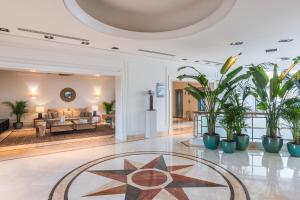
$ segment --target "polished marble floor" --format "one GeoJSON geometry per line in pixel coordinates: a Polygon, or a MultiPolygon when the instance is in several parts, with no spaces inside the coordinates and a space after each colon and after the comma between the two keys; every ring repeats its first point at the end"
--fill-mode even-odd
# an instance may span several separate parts
{"type": "Polygon", "coordinates": [[[295,199],[299,196],[300,180],[300,159],[290,158],[285,151],[280,155],[267,154],[261,151],[238,152],[232,155],[224,154],[220,151],[212,151],[196,148],[190,148],[180,143],[192,136],[179,136],[165,137],[111,145],[31,157],[4,161],[0,162],[0,199],[11,200],[60,200],[67,199],[71,200],[122,199],[152,199],[156,200],[163,199],[169,200],[194,199],[239,199],[295,199]]]}

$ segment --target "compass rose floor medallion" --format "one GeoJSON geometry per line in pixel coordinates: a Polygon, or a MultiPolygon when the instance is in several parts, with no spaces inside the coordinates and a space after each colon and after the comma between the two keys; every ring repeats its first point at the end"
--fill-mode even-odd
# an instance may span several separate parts
{"type": "Polygon", "coordinates": [[[198,158],[190,155],[168,152],[134,152],[128,153],[118,154],[101,158],[83,165],[69,173],[59,181],[53,189],[48,200],[78,200],[82,199],[91,200],[97,199],[114,200],[181,200],[206,199],[214,199],[245,200],[250,199],[247,190],[240,180],[227,170],[209,161],[198,158]]]}

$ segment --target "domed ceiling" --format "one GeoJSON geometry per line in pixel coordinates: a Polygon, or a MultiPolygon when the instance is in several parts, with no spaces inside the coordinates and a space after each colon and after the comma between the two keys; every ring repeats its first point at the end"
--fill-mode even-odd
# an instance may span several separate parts
{"type": "Polygon", "coordinates": [[[206,28],[214,24],[223,18],[227,14],[234,4],[235,0],[150,0],[65,0],[66,5],[73,14],[76,17],[83,22],[103,32],[107,32],[121,36],[123,31],[125,37],[132,33],[137,36],[137,33],[141,33],[150,35],[163,36],[171,37],[182,36],[197,32],[206,28]]]}

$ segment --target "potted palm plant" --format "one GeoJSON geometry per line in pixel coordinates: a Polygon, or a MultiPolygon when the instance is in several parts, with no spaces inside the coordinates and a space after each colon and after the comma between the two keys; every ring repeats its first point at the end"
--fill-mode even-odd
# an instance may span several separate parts
{"type": "Polygon", "coordinates": [[[293,137],[293,142],[288,142],[287,144],[287,148],[291,156],[296,157],[300,157],[300,137],[299,133],[300,129],[300,99],[299,97],[295,97],[285,101],[285,102],[282,109],[282,118],[286,120],[288,123],[292,131],[293,137]]]}
{"type": "Polygon", "coordinates": [[[220,122],[222,126],[223,126],[225,130],[227,135],[226,139],[222,140],[221,143],[221,147],[224,153],[234,153],[236,149],[236,141],[234,140],[234,136],[233,131],[234,131],[236,108],[234,104],[230,102],[226,103],[222,102],[221,104],[222,109],[224,112],[222,120],[220,122]]]}
{"type": "Polygon", "coordinates": [[[208,128],[208,132],[203,134],[203,139],[205,147],[209,149],[215,149],[219,146],[220,136],[215,132],[217,116],[220,111],[220,102],[225,102],[228,97],[235,87],[234,85],[240,81],[250,76],[247,74],[239,75],[243,68],[239,67],[229,72],[230,69],[235,63],[241,54],[236,55],[238,56],[230,56],[222,67],[220,71],[221,77],[215,89],[210,86],[209,81],[206,76],[194,67],[188,66],[180,67],[177,71],[181,71],[187,68],[192,69],[196,74],[189,75],[185,74],[180,75],[177,77],[179,80],[188,79],[192,79],[196,81],[201,84],[201,88],[198,88],[189,83],[185,90],[196,99],[199,101],[204,99],[205,105],[205,116],[207,123],[208,128]]]}
{"type": "Polygon", "coordinates": [[[234,135],[233,134],[234,139],[236,142],[236,149],[239,150],[245,150],[248,148],[249,142],[249,137],[248,135],[243,133],[245,130],[247,125],[245,121],[245,118],[249,109],[249,108],[245,106],[245,101],[248,96],[249,96],[250,92],[250,88],[248,85],[244,86],[240,84],[242,92],[238,92],[237,90],[234,90],[228,100],[229,103],[222,104],[222,108],[225,114],[224,115],[225,118],[221,121],[226,130],[229,128],[225,128],[229,126],[230,126],[234,135]]]}
{"type": "MultiPolygon", "coordinates": [[[[111,115],[113,112],[113,108],[115,104],[115,100],[110,101],[112,102],[103,102],[103,106],[107,115],[111,115]]],[[[108,116],[109,117],[105,117],[107,118],[105,119],[107,123],[111,123],[112,121],[112,117],[108,116]]]]}
{"type": "Polygon", "coordinates": [[[24,114],[28,112],[27,107],[27,102],[25,101],[15,101],[14,103],[12,102],[6,101],[8,102],[3,102],[3,103],[11,108],[11,113],[12,115],[16,115],[16,121],[13,125],[15,129],[21,129],[23,126],[23,122],[21,122],[21,119],[24,114]]]}
{"type": "Polygon", "coordinates": [[[247,113],[250,109],[245,105],[245,101],[246,99],[250,94],[250,88],[247,84],[246,86],[241,86],[242,92],[238,93],[239,92],[234,92],[231,98],[231,102],[234,104],[233,109],[235,110],[234,123],[234,131],[236,139],[237,145],[237,150],[241,150],[242,151],[247,149],[249,144],[249,135],[244,133],[246,129],[247,125],[245,121],[245,120],[247,113]]]}
{"type": "Polygon", "coordinates": [[[251,94],[256,97],[258,101],[257,108],[258,109],[265,112],[266,116],[266,120],[267,130],[266,135],[262,136],[262,143],[264,148],[266,152],[274,153],[278,153],[281,149],[283,144],[283,140],[278,134],[278,125],[279,119],[281,115],[284,102],[289,98],[291,93],[294,89],[295,81],[291,79],[287,79],[289,72],[297,65],[300,60],[300,57],[296,57],[298,58],[293,59],[293,63],[289,67],[279,75],[277,70],[278,66],[275,64],[269,63],[267,64],[273,66],[273,77],[269,79],[265,68],[266,64],[261,64],[256,66],[252,65],[249,70],[252,75],[253,79],[253,86],[251,94]]]}

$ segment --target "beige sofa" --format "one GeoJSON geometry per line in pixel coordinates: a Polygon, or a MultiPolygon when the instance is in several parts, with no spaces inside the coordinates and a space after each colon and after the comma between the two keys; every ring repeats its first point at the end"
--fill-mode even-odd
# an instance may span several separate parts
{"type": "Polygon", "coordinates": [[[82,119],[86,119],[89,121],[87,122],[92,122],[92,117],[93,119],[92,112],[89,112],[87,108],[74,108],[70,109],[48,109],[45,115],[47,129],[48,127],[49,129],[52,123],[60,121],[62,116],[64,116],[66,121],[78,120],[82,119]]]}

